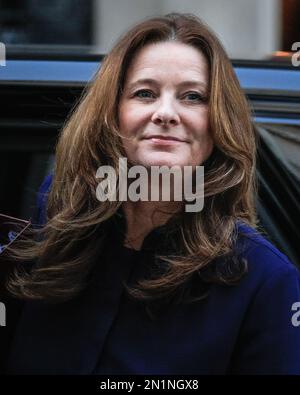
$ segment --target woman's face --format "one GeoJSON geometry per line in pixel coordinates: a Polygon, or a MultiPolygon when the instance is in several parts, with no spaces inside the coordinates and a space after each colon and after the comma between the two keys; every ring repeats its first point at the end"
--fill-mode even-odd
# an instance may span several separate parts
{"type": "Polygon", "coordinates": [[[119,124],[124,146],[129,162],[146,166],[175,166],[200,165],[209,157],[213,149],[213,142],[209,131],[207,98],[208,94],[209,74],[207,60],[201,51],[189,45],[173,42],[165,42],[163,43],[151,44],[141,49],[134,57],[127,72],[119,107],[119,124]]]}

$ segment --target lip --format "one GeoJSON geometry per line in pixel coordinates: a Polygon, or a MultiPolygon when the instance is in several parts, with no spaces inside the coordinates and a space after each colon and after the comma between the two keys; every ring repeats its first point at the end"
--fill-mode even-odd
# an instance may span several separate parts
{"type": "Polygon", "coordinates": [[[144,138],[144,139],[153,141],[154,142],[160,142],[171,143],[186,142],[185,140],[175,137],[171,136],[153,135],[149,136],[144,138]]]}

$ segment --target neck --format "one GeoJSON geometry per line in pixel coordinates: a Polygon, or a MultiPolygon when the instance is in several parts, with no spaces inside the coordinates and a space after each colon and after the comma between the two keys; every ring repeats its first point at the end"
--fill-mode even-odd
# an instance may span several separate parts
{"type": "Polygon", "coordinates": [[[166,223],[175,213],[179,212],[182,206],[182,202],[177,201],[169,202],[161,202],[139,201],[137,202],[125,201],[122,206],[127,222],[127,232],[125,241],[125,245],[136,249],[140,249],[144,239],[153,229],[166,223]]]}

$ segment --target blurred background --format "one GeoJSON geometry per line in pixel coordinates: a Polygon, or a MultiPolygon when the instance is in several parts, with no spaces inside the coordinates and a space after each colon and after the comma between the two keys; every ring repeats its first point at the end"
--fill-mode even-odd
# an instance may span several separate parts
{"type": "Polygon", "coordinates": [[[146,17],[175,11],[180,12],[190,12],[199,16],[211,26],[221,39],[231,58],[238,59],[257,59],[268,58],[276,51],[290,51],[292,43],[300,39],[300,0],[294,0],[156,0],[0,0],[0,41],[6,44],[28,46],[48,46],[48,51],[55,46],[83,46],[90,47],[90,51],[101,54],[105,53],[110,49],[116,38],[132,24],[146,17]]]}

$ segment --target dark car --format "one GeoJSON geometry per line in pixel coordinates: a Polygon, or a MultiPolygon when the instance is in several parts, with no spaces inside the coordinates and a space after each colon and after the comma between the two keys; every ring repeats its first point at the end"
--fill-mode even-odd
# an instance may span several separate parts
{"type": "MultiPolygon", "coordinates": [[[[5,67],[0,67],[0,128],[0,177],[1,181],[0,204],[0,213],[24,219],[36,218],[36,194],[45,176],[51,172],[53,166],[55,144],[59,133],[67,117],[77,103],[84,87],[91,79],[101,63],[102,57],[94,54],[72,53],[46,53],[39,52],[22,54],[9,52],[5,67]]],[[[253,119],[259,134],[258,167],[259,195],[257,206],[261,230],[265,231],[267,237],[295,263],[300,265],[300,234],[299,230],[300,218],[300,189],[299,184],[300,170],[300,69],[289,63],[258,61],[233,61],[235,70],[253,110],[253,119]]]]}

